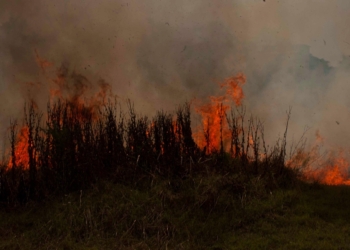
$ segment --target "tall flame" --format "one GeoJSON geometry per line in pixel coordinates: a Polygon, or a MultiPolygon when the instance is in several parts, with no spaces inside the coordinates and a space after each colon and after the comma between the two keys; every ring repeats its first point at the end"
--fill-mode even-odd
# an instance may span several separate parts
{"type": "MultiPolygon", "coordinates": [[[[201,126],[194,134],[194,139],[199,147],[206,150],[206,153],[211,153],[222,149],[227,151],[231,134],[226,115],[231,106],[241,106],[244,96],[242,87],[246,81],[246,76],[241,73],[237,75],[229,78],[219,85],[224,92],[222,95],[210,96],[208,103],[203,103],[195,105],[195,110],[201,117],[201,126]]],[[[112,97],[112,90],[110,85],[101,79],[97,84],[98,89],[92,87],[89,81],[83,76],[74,72],[69,72],[68,68],[62,67],[58,70],[54,79],[48,79],[53,85],[50,90],[50,95],[51,101],[56,100],[66,100],[75,107],[71,115],[78,119],[83,119],[87,111],[93,120],[99,115],[98,108],[105,104],[108,97],[112,97]]],[[[323,184],[332,185],[350,185],[349,170],[350,164],[340,149],[337,153],[329,153],[325,158],[320,155],[320,147],[324,145],[325,139],[321,135],[319,131],[316,131],[316,139],[314,144],[309,151],[301,149],[294,154],[291,159],[286,162],[286,165],[291,168],[299,168],[302,172],[303,179],[309,181],[317,181],[323,184]]],[[[23,126],[20,130],[14,146],[14,151],[7,164],[8,170],[15,165],[24,169],[29,169],[29,163],[28,145],[29,141],[29,127],[23,126]]],[[[40,57],[36,50],[35,52],[35,59],[42,71],[46,76],[46,70],[54,64],[40,57]]],[[[254,138],[250,135],[248,139],[249,145],[254,145],[254,138]]],[[[148,136],[154,125],[152,123],[146,136],[148,136]]],[[[173,125],[174,129],[178,129],[176,123],[173,125]]],[[[265,157],[262,153],[262,158],[265,157]]]]}
{"type": "MultiPolygon", "coordinates": [[[[87,114],[93,119],[97,119],[99,114],[98,109],[107,102],[107,98],[112,97],[112,89],[110,85],[103,80],[97,82],[98,89],[91,85],[87,79],[82,75],[73,72],[69,72],[68,68],[63,66],[58,69],[54,78],[48,77],[46,71],[49,67],[53,66],[53,64],[47,60],[40,57],[37,51],[35,49],[35,59],[38,66],[41,69],[47,80],[53,84],[50,89],[50,101],[63,100],[67,101],[74,109],[70,111],[75,113],[67,114],[77,119],[83,121],[87,114]]],[[[14,148],[14,155],[15,161],[11,155],[7,165],[8,170],[12,168],[14,164],[18,167],[25,169],[29,169],[29,156],[28,152],[29,140],[29,128],[25,125],[20,129],[20,133],[18,134],[14,148]]],[[[36,105],[34,101],[32,105],[36,105]]]]}
{"type": "Polygon", "coordinates": [[[29,137],[29,130],[27,126],[23,126],[20,131],[20,132],[17,137],[17,142],[15,146],[15,151],[14,153],[15,157],[15,161],[13,160],[13,156],[10,157],[8,165],[7,164],[8,169],[12,168],[14,164],[13,164],[14,162],[17,167],[25,168],[23,169],[28,169],[29,167],[29,158],[28,149],[29,143],[28,145],[29,137]]]}
{"type": "Polygon", "coordinates": [[[202,132],[199,128],[195,134],[196,144],[201,148],[205,148],[208,153],[216,151],[225,146],[230,136],[230,132],[226,117],[226,111],[230,108],[232,101],[236,106],[240,106],[244,97],[244,94],[242,88],[246,81],[246,77],[242,74],[238,74],[237,76],[231,77],[227,79],[219,85],[221,89],[225,89],[225,93],[223,95],[215,96],[210,96],[210,102],[206,104],[198,105],[195,108],[196,112],[200,114],[202,118],[202,132]],[[222,141],[223,145],[220,145],[222,141]]]}

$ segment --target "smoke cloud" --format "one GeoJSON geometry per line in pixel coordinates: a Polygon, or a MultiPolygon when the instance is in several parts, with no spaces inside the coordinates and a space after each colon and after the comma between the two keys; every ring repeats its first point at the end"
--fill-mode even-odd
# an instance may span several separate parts
{"type": "Polygon", "coordinates": [[[247,83],[244,87],[246,109],[264,120],[268,139],[275,140],[276,132],[282,134],[288,108],[292,107],[290,137],[298,138],[307,125],[311,131],[317,130],[334,146],[346,147],[349,138],[346,125],[350,123],[349,102],[350,84],[350,15],[350,2],[346,0],[328,1],[227,0],[175,1],[99,0],[52,1],[30,0],[0,1],[0,134],[3,139],[11,118],[17,118],[22,110],[25,99],[34,98],[43,106],[48,101],[50,76],[62,63],[71,71],[85,76],[91,84],[96,84],[102,79],[111,84],[114,93],[123,98],[129,98],[135,102],[136,109],[145,114],[151,114],[158,109],[172,110],[175,106],[193,98],[204,99],[219,92],[217,83],[242,71],[247,77],[247,83]],[[45,59],[54,65],[43,71],[38,65],[38,57],[45,59]]]}

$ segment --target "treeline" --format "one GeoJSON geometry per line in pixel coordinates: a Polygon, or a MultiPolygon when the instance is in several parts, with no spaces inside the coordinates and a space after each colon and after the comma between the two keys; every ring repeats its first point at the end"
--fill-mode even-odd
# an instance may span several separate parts
{"type": "Polygon", "coordinates": [[[24,204],[30,200],[42,200],[52,195],[60,195],[87,188],[99,180],[106,178],[129,185],[150,185],[155,176],[172,180],[181,180],[212,171],[226,175],[240,175],[244,178],[264,177],[269,188],[278,187],[296,181],[295,172],[285,167],[286,141],[287,127],[283,138],[270,149],[265,145],[263,125],[256,119],[245,120],[245,109],[234,109],[228,114],[224,112],[220,115],[220,119],[225,119],[229,126],[229,136],[224,138],[222,129],[219,137],[220,147],[214,150],[209,150],[211,129],[208,125],[202,132],[206,139],[204,148],[200,148],[195,142],[192,130],[190,105],[187,103],[180,107],[173,113],[159,111],[152,119],[137,114],[131,101],[127,102],[127,110],[124,114],[117,102],[110,102],[99,108],[87,106],[68,100],[59,100],[54,103],[48,104],[46,114],[41,113],[33,103],[25,107],[24,124],[26,136],[20,140],[25,146],[25,151],[18,152],[19,137],[18,132],[20,128],[16,122],[12,122],[10,128],[10,153],[9,160],[2,163],[0,173],[0,201],[2,205],[13,205],[24,204]]]}

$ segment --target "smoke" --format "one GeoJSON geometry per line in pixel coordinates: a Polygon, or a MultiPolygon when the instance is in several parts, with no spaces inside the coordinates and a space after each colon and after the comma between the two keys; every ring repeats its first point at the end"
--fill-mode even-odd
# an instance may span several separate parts
{"type": "Polygon", "coordinates": [[[283,133],[286,116],[285,112],[291,105],[292,111],[290,131],[295,138],[301,135],[305,126],[311,127],[311,131],[317,130],[335,146],[345,146],[348,140],[347,129],[350,119],[348,110],[350,103],[347,93],[349,93],[350,41],[349,14],[350,2],[346,0],[324,1],[231,0],[155,1],[120,0],[116,1],[102,0],[51,1],[37,0],[32,1],[16,0],[0,2],[0,136],[6,132],[10,118],[17,118],[22,110],[24,99],[35,98],[44,106],[49,97],[50,76],[63,63],[71,71],[84,76],[93,84],[98,84],[101,78],[112,85],[113,92],[123,98],[129,98],[135,102],[136,109],[146,114],[162,109],[173,109],[175,105],[194,98],[203,99],[218,92],[217,83],[239,72],[246,74],[248,83],[243,87],[247,97],[244,102],[248,110],[265,121],[267,135],[273,142],[276,132],[283,133]],[[35,53],[54,64],[44,72],[38,65],[35,53]]]}

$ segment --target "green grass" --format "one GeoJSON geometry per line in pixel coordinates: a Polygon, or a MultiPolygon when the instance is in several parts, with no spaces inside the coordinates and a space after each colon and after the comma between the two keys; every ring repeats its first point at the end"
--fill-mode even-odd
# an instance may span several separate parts
{"type": "Polygon", "coordinates": [[[226,242],[225,246],[229,249],[350,249],[350,215],[349,211],[350,201],[349,197],[350,191],[349,187],[314,186],[312,187],[308,186],[298,190],[279,193],[272,198],[273,206],[269,205],[270,210],[265,213],[264,216],[255,221],[238,232],[232,234],[231,238],[226,242]]]}
{"type": "Polygon", "coordinates": [[[28,203],[25,207],[0,210],[0,249],[350,249],[350,188],[302,184],[295,188],[266,191],[261,187],[262,181],[257,179],[247,182],[239,192],[225,183],[238,177],[227,177],[214,174],[171,183],[163,179],[146,180],[133,187],[107,181],[101,182],[88,190],[50,199],[42,203],[28,203]]]}

